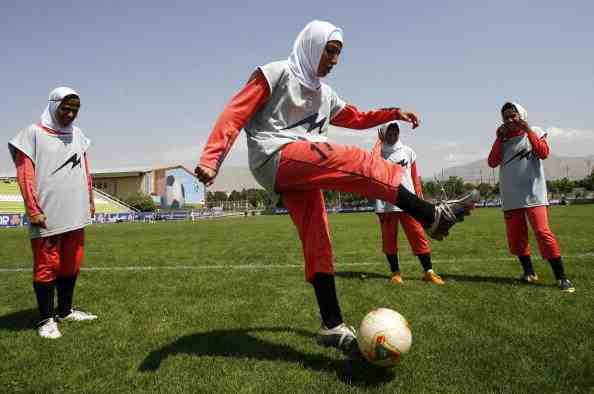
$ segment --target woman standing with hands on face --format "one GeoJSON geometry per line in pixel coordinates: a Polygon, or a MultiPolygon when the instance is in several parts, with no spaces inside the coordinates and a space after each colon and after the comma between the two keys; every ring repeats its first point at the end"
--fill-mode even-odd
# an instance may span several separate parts
{"type": "Polygon", "coordinates": [[[520,278],[522,282],[531,283],[539,281],[532,264],[526,220],[531,224],[542,257],[549,261],[561,291],[566,292],[574,292],[575,288],[565,275],[564,269],[559,247],[555,236],[549,227],[547,207],[548,203],[546,182],[542,160],[547,158],[550,150],[544,134],[541,138],[530,127],[527,122],[527,112],[521,105],[511,102],[506,102],[501,109],[503,124],[496,130],[497,137],[488,158],[488,163],[491,168],[499,167],[500,184],[509,250],[513,255],[517,256],[524,272],[520,278]]]}

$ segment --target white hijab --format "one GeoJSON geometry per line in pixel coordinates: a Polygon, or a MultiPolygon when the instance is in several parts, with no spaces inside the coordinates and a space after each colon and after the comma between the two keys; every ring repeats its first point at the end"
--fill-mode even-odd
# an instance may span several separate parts
{"type": "MultiPolygon", "coordinates": [[[[399,137],[397,142],[393,145],[390,145],[383,141],[383,145],[384,149],[391,150],[395,151],[403,147],[403,143],[401,142],[401,138],[399,137]]],[[[398,121],[391,121],[389,122],[384,124],[378,128],[378,132],[382,132],[384,136],[388,129],[392,124],[397,124],[398,126],[398,121]]]]}
{"type": "Polygon", "coordinates": [[[73,123],[66,127],[62,127],[57,121],[55,117],[56,112],[65,97],[71,95],[75,95],[79,97],[78,93],[72,89],[67,87],[58,87],[50,92],[48,100],[48,104],[41,116],[41,122],[43,126],[58,132],[67,133],[72,133],[73,129],[73,123]]]}
{"type": "Polygon", "coordinates": [[[319,89],[321,85],[320,79],[317,75],[319,65],[323,51],[328,41],[333,40],[343,42],[342,30],[328,22],[314,20],[306,25],[297,37],[294,43],[292,51],[289,57],[289,68],[294,77],[298,79],[300,83],[310,89],[315,90],[319,89]]]}
{"type": "Polygon", "coordinates": [[[527,121],[527,113],[526,109],[519,104],[514,102],[508,102],[508,103],[513,105],[516,109],[519,115],[521,120],[527,121]]]}

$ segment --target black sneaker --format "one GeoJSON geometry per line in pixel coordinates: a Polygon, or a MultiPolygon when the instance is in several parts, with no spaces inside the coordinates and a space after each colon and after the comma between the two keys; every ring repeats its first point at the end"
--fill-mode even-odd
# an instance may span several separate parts
{"type": "Polygon", "coordinates": [[[563,279],[559,281],[559,286],[561,291],[564,292],[571,293],[575,292],[575,289],[571,282],[567,279],[563,279]]]}
{"type": "Polygon", "coordinates": [[[429,236],[434,239],[439,240],[443,240],[449,233],[449,229],[455,224],[464,220],[464,216],[468,216],[480,198],[480,194],[478,190],[475,189],[467,195],[459,199],[442,202],[435,206],[435,221],[426,229],[429,236]]]}

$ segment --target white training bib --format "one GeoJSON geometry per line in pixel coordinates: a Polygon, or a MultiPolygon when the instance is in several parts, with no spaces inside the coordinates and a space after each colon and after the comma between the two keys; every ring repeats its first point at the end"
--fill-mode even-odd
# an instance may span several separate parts
{"type": "Polygon", "coordinates": [[[534,153],[527,134],[507,139],[503,142],[503,159],[500,165],[499,173],[501,194],[503,201],[503,210],[505,211],[514,209],[525,208],[544,205],[548,205],[546,182],[542,161],[534,153]]]}
{"type": "MultiPolygon", "coordinates": [[[[404,169],[403,176],[400,185],[405,187],[409,191],[416,195],[414,187],[411,170],[412,165],[416,160],[416,154],[413,149],[399,141],[395,145],[382,144],[381,154],[384,159],[394,164],[401,165],[404,169]]],[[[403,211],[393,204],[380,200],[376,200],[376,213],[401,212],[403,211]]]]}
{"type": "Polygon", "coordinates": [[[279,151],[286,145],[297,140],[306,140],[316,142],[327,142],[327,131],[331,118],[344,108],[346,104],[328,85],[322,83],[320,89],[312,90],[302,85],[289,71],[288,60],[270,63],[259,67],[267,81],[271,91],[270,96],[266,103],[249,121],[245,127],[248,148],[250,168],[257,181],[275,197],[279,198],[274,189],[274,184],[280,156],[279,151]]]}
{"type": "Polygon", "coordinates": [[[9,148],[14,161],[17,149],[29,157],[35,165],[35,177],[39,206],[47,218],[47,229],[36,226],[30,226],[30,234],[31,238],[45,237],[78,229],[91,223],[89,195],[84,155],[89,146],[90,142],[78,128],[74,127],[72,133],[57,133],[40,125],[33,125],[22,131],[9,142],[9,148]]]}

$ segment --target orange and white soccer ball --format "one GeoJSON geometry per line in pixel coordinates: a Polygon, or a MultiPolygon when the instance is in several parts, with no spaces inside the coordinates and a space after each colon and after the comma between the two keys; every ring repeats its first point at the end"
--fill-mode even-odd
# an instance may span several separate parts
{"type": "Polygon", "coordinates": [[[362,321],[357,335],[359,348],[364,357],[372,364],[384,367],[393,367],[400,361],[401,355],[408,352],[412,344],[412,334],[408,322],[402,315],[395,311],[387,308],[378,308],[368,313],[362,321]]]}

